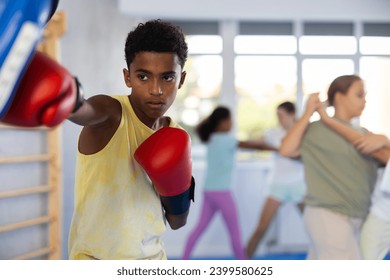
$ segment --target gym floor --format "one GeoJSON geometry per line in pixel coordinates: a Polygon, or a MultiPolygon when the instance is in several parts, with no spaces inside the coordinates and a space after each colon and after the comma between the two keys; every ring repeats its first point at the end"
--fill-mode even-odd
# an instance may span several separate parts
{"type": "MultiPolygon", "coordinates": [[[[260,255],[254,257],[254,260],[305,260],[306,256],[306,255],[305,251],[301,253],[276,253],[272,254],[260,255]]],[[[215,256],[217,257],[207,257],[203,258],[199,257],[195,258],[191,258],[194,260],[233,260],[233,258],[228,256],[229,257],[223,256],[219,257],[215,256]]],[[[389,252],[384,259],[385,260],[390,260],[390,252],[389,252]]]]}

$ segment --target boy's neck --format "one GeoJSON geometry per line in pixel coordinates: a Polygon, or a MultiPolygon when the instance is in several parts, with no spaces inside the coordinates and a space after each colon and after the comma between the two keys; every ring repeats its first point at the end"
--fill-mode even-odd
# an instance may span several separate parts
{"type": "Polygon", "coordinates": [[[171,118],[166,116],[163,116],[156,120],[156,121],[152,127],[152,129],[156,131],[163,127],[167,127],[170,126],[171,120],[171,118]]]}

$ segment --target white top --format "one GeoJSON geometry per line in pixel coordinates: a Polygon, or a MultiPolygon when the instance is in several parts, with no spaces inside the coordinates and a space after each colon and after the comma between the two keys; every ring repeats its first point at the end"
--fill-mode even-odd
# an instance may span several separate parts
{"type": "MultiPolygon", "coordinates": [[[[296,160],[285,157],[280,156],[279,152],[274,152],[274,165],[271,172],[270,183],[280,185],[291,184],[296,182],[300,182],[304,181],[304,168],[302,163],[300,160],[296,160]]],[[[265,143],[275,148],[279,148],[284,137],[286,132],[283,128],[279,127],[275,127],[268,130],[263,134],[263,139],[265,143]]]]}
{"type": "Polygon", "coordinates": [[[390,165],[390,159],[385,168],[379,171],[379,175],[376,187],[372,196],[372,201],[371,212],[375,214],[379,218],[383,219],[387,222],[390,222],[390,165]]]}

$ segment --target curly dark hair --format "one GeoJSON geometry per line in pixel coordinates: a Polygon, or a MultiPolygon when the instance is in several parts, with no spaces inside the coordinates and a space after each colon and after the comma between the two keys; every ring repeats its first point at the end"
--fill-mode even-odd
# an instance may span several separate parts
{"type": "Polygon", "coordinates": [[[125,59],[128,67],[129,67],[137,53],[145,51],[150,52],[172,52],[177,54],[178,56],[181,67],[183,68],[187,58],[188,52],[188,47],[183,33],[181,28],[170,23],[159,19],[155,20],[151,20],[144,23],[140,23],[136,28],[128,33],[125,46],[125,59]]]}

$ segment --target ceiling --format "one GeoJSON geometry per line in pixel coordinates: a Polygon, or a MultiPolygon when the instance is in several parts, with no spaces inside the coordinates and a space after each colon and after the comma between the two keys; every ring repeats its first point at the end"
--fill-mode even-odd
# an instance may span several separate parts
{"type": "Polygon", "coordinates": [[[137,17],[152,18],[199,20],[297,20],[303,19],[306,20],[326,20],[349,21],[354,20],[377,21],[390,21],[390,0],[198,0],[194,1],[178,0],[151,0],[145,1],[123,0],[118,0],[118,5],[119,9],[122,13],[137,17]]]}

